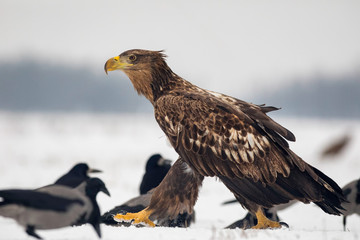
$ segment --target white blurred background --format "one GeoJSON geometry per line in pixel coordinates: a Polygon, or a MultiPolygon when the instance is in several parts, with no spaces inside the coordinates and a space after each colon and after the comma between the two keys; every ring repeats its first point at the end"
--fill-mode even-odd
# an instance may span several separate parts
{"type": "Polygon", "coordinates": [[[81,111],[141,111],[151,109],[129,89],[130,83],[121,72],[111,73],[109,78],[103,72],[104,61],[129,49],[138,48],[167,51],[169,66],[179,75],[201,87],[225,93],[256,103],[265,103],[282,107],[284,114],[341,117],[360,117],[360,108],[354,110],[354,101],[359,101],[360,89],[360,43],[360,1],[288,1],[284,0],[266,1],[167,1],[163,0],[147,1],[136,1],[46,0],[1,0],[0,5],[0,109],[12,110],[81,111]],[[338,109],[335,113],[326,108],[326,102],[338,109]],[[125,98],[132,107],[118,106],[125,98]],[[312,104],[299,104],[306,99],[312,104]]]}

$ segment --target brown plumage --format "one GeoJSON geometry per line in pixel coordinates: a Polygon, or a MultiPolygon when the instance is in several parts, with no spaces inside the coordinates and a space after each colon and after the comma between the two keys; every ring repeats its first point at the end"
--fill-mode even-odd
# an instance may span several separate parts
{"type": "Polygon", "coordinates": [[[155,188],[150,204],[149,209],[157,210],[152,213],[152,219],[162,219],[167,217],[173,220],[178,214],[189,213],[193,213],[193,208],[196,202],[198,196],[199,188],[201,187],[204,176],[198,174],[190,169],[189,167],[180,157],[173,165],[164,179],[157,188],[155,188]]]}
{"type": "MultiPolygon", "coordinates": [[[[185,164],[189,166],[196,176],[217,176],[230,189],[241,204],[251,212],[255,212],[264,207],[269,208],[275,205],[285,203],[292,199],[296,199],[305,203],[313,202],[321,207],[326,213],[340,215],[341,203],[344,199],[341,189],[335,182],[318,170],[305,162],[290,150],[286,140],[295,141],[295,135],[265,114],[278,108],[248,103],[226,95],[202,89],[181,78],[172,71],[165,62],[165,56],[161,51],[129,50],[114,58],[108,60],[105,66],[105,72],[119,69],[125,72],[133,84],[137,92],[145,96],[153,105],[156,120],[185,164]]],[[[162,204],[151,203],[152,216],[158,212],[163,212],[170,206],[186,195],[181,194],[179,190],[163,183],[157,198],[155,192],[152,198],[162,202],[162,204]],[[179,197],[166,197],[176,195],[179,197]],[[168,190],[168,194],[163,193],[168,190]]],[[[169,183],[170,174],[166,177],[169,183]]],[[[188,201],[190,205],[196,202],[188,201]]],[[[181,175],[181,171],[174,175],[181,175]]]]}

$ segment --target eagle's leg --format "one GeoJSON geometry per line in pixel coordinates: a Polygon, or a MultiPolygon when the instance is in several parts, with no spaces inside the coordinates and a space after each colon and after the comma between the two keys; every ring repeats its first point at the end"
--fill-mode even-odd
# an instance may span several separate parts
{"type": "Polygon", "coordinates": [[[157,220],[161,220],[168,219],[172,220],[182,213],[187,213],[191,214],[193,212],[193,208],[197,199],[199,189],[202,183],[204,177],[193,171],[180,157],[173,165],[161,183],[153,190],[149,206],[143,210],[137,213],[128,213],[124,215],[118,214],[113,217],[114,220],[118,222],[131,222],[134,224],[144,223],[150,226],[154,227],[155,225],[149,218],[157,220]]]}
{"type": "Polygon", "coordinates": [[[253,226],[252,229],[258,229],[275,228],[281,228],[281,224],[279,222],[270,220],[265,216],[262,209],[260,207],[256,213],[257,221],[257,225],[253,226]]]}
{"type": "Polygon", "coordinates": [[[115,221],[120,222],[131,222],[133,219],[133,221],[134,224],[138,224],[143,223],[151,227],[155,227],[155,225],[149,218],[152,212],[153,211],[147,208],[146,208],[141,211],[136,213],[128,213],[124,214],[126,215],[118,214],[113,217],[115,221]]]}

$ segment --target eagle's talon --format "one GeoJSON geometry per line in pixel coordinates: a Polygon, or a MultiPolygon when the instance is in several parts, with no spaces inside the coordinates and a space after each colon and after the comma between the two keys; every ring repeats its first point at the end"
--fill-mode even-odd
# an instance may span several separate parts
{"type": "Polygon", "coordinates": [[[141,225],[139,224],[145,225],[151,227],[155,227],[155,224],[149,219],[149,215],[150,217],[152,211],[148,210],[147,211],[147,208],[137,213],[126,213],[125,215],[121,214],[116,214],[113,218],[115,221],[120,222],[126,222],[130,223],[134,225],[141,225]]]}
{"type": "Polygon", "coordinates": [[[253,229],[277,229],[282,227],[281,223],[279,222],[270,220],[266,217],[261,209],[259,209],[256,213],[257,220],[257,224],[254,226],[250,228],[253,229]]]}
{"type": "Polygon", "coordinates": [[[289,225],[287,223],[283,222],[279,222],[282,228],[283,227],[289,228],[289,225]]]}
{"type": "Polygon", "coordinates": [[[253,229],[277,229],[282,228],[282,227],[281,223],[272,221],[270,223],[258,224],[250,228],[253,229]]]}

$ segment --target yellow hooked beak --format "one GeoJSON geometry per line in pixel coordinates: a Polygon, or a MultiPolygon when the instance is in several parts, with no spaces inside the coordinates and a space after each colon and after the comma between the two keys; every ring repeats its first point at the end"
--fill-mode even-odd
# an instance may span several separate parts
{"type": "Polygon", "coordinates": [[[106,63],[105,64],[104,69],[106,73],[107,75],[108,73],[108,71],[121,70],[125,68],[133,65],[126,62],[122,61],[119,56],[116,56],[116,57],[108,59],[106,63]]]}

